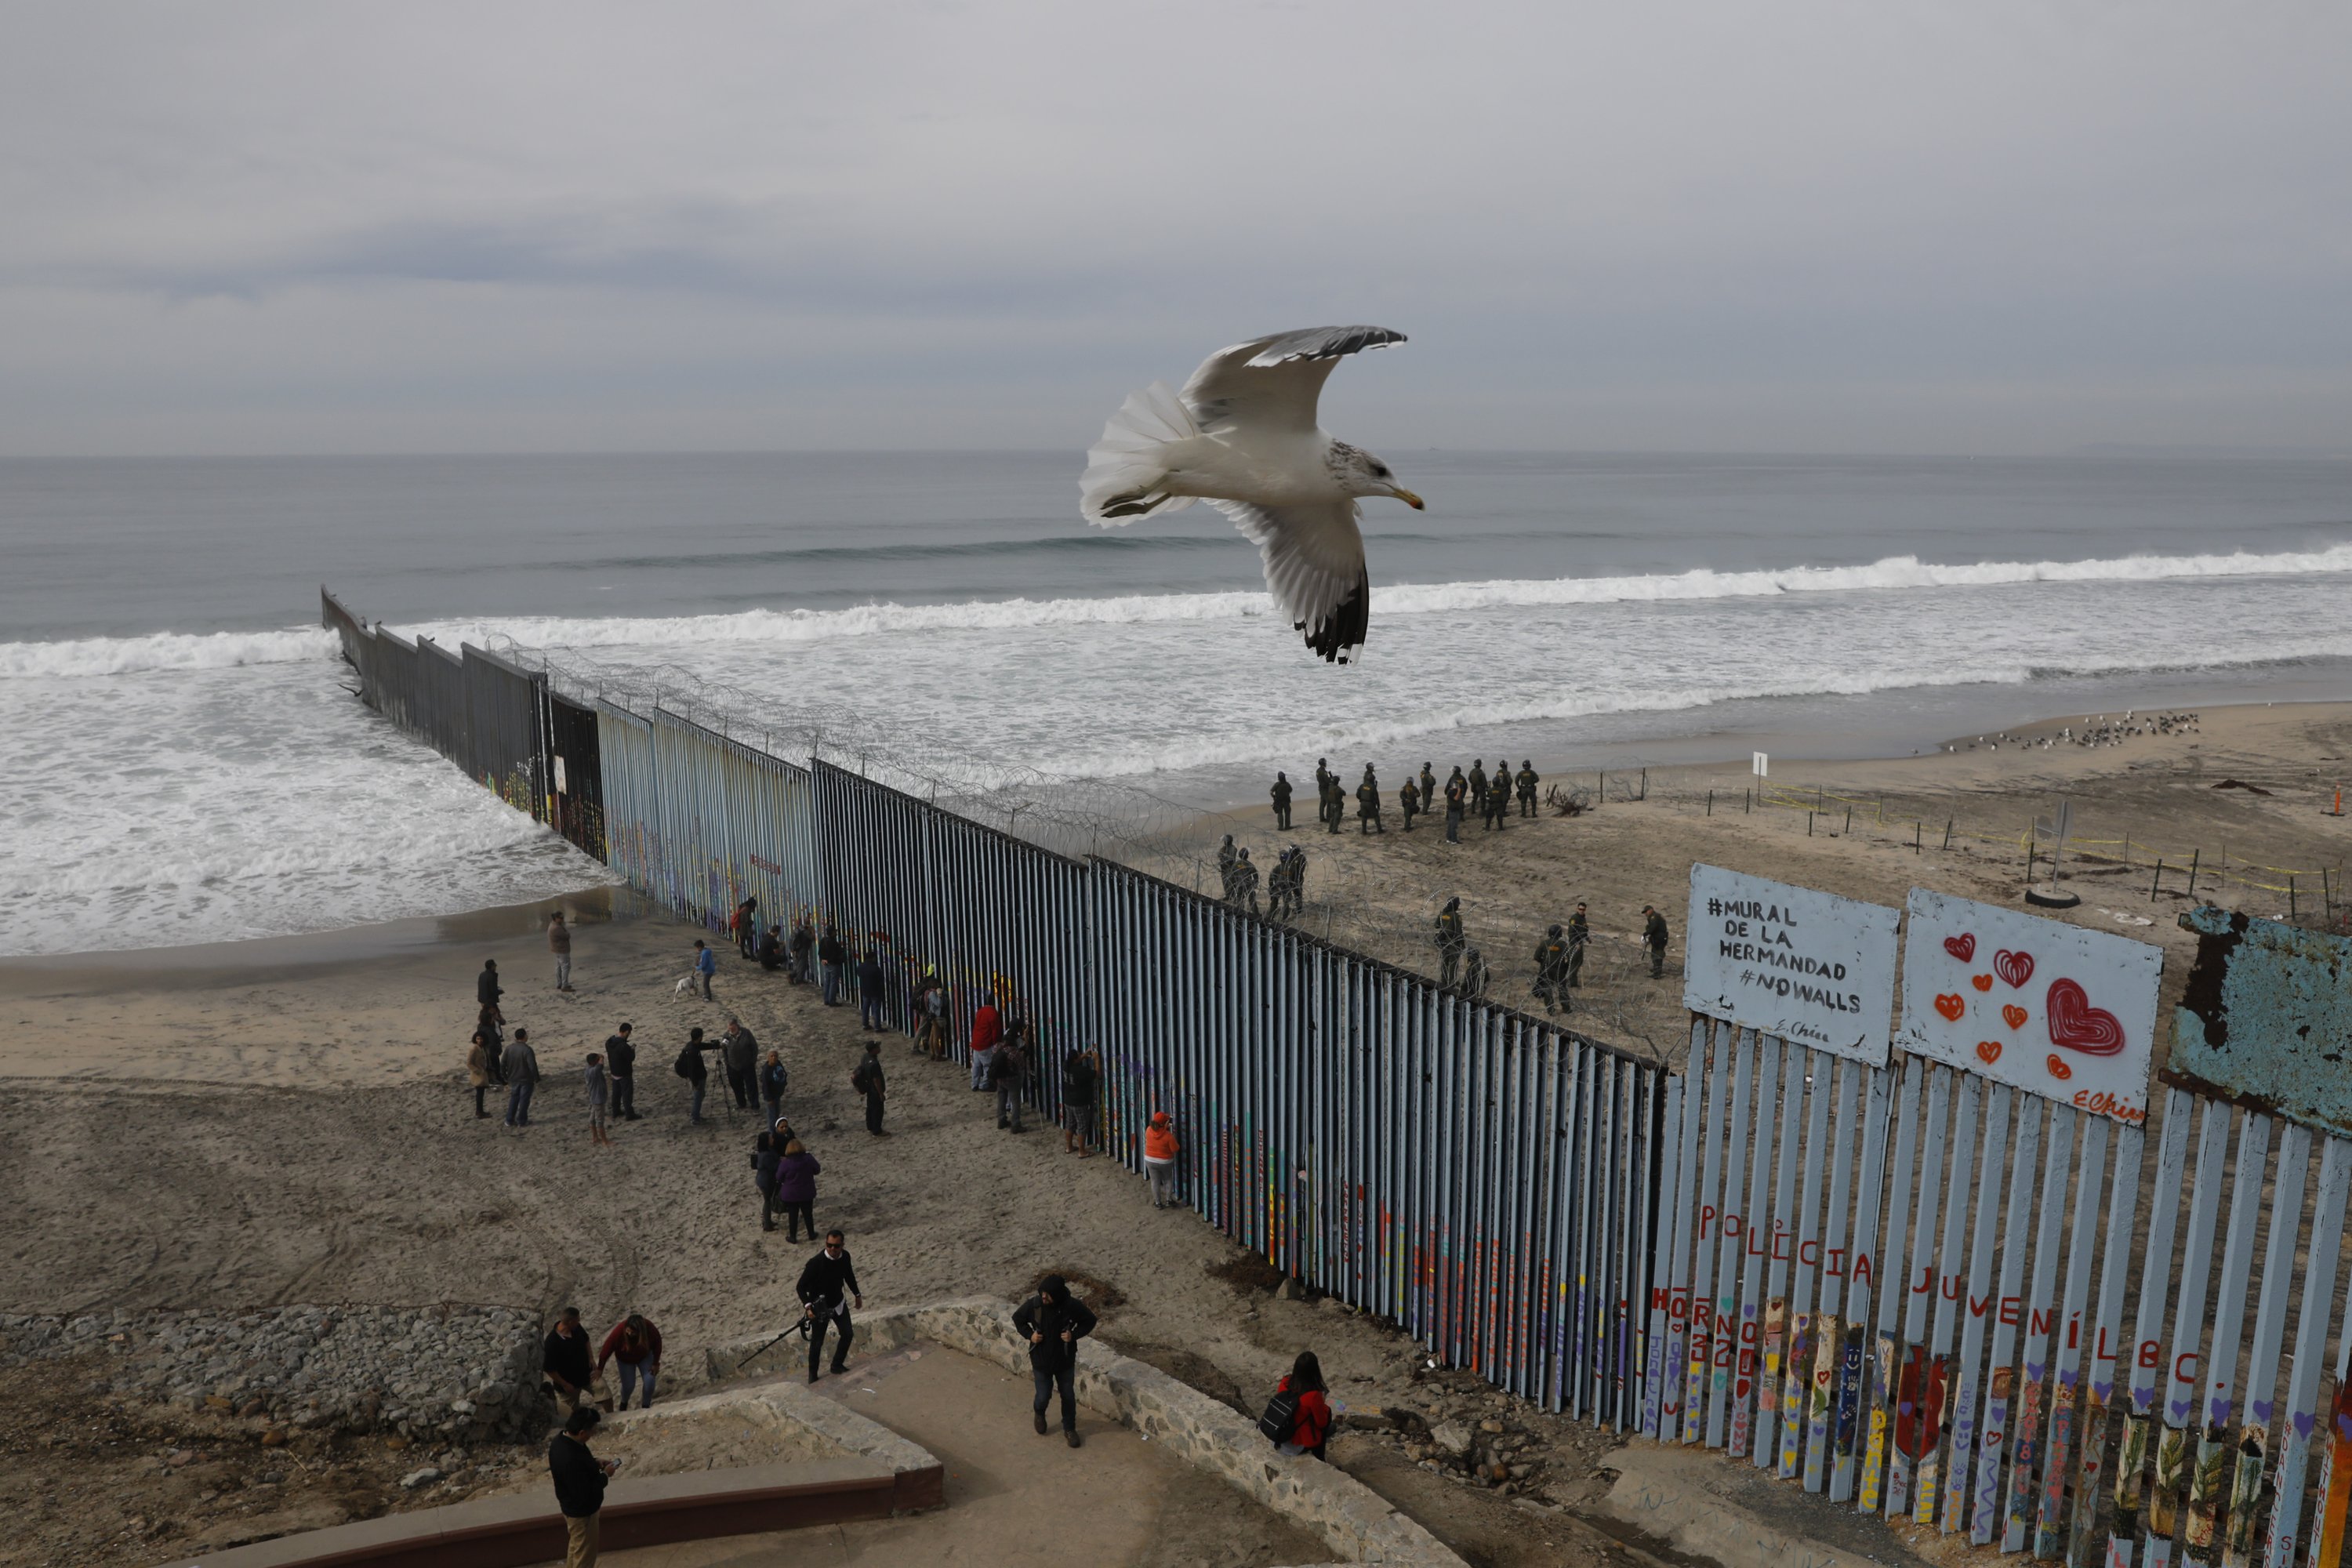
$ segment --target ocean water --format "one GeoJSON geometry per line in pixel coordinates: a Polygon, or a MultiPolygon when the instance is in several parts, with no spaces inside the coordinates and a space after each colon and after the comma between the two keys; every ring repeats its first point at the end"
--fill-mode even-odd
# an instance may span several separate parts
{"type": "Polygon", "coordinates": [[[1610,766],[1710,755],[1902,753],[1955,733],[2045,714],[2169,702],[2341,695],[2352,672],[2352,461],[2094,457],[2025,460],[1384,453],[1431,508],[1366,503],[1373,602],[1370,643],[1350,667],[1323,665],[1269,605],[1253,550],[1207,507],[1106,534],[1076,518],[1077,453],[0,461],[0,953],[219,941],[474,908],[592,885],[604,873],[360,708],[315,614],[321,582],[365,616],[454,643],[503,637],[640,679],[679,671],[731,687],[756,708],[852,710],[900,753],[954,757],[962,768],[1103,777],[1202,805],[1256,796],[1271,769],[1511,755],[1610,766]]]}

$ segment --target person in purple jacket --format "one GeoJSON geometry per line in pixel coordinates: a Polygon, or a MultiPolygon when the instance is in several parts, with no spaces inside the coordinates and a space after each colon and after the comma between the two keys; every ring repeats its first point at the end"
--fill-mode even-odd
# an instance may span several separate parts
{"type": "Polygon", "coordinates": [[[776,1204],[785,1211],[789,1241],[798,1241],[801,1226],[806,1226],[811,1239],[817,1239],[812,1211],[815,1192],[815,1179],[821,1172],[821,1164],[796,1138],[789,1141],[777,1163],[775,1182],[776,1204]]]}

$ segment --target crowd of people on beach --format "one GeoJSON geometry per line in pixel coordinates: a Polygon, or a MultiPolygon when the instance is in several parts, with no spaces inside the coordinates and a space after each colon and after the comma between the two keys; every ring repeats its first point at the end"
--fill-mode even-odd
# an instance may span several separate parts
{"type": "MultiPolygon", "coordinates": [[[[1501,832],[1511,816],[1535,817],[1540,777],[1526,759],[1514,774],[1507,759],[1498,759],[1491,777],[1481,757],[1465,772],[1457,763],[1441,787],[1431,761],[1423,763],[1417,776],[1409,772],[1396,795],[1403,832],[1411,832],[1415,816],[1442,816],[1446,840],[1457,844],[1465,818],[1475,815],[1486,832],[1501,832]]],[[[1342,831],[1351,797],[1360,836],[1386,833],[1381,788],[1374,764],[1365,763],[1360,780],[1351,793],[1326,758],[1318,758],[1315,779],[1318,819],[1330,835],[1342,831]]],[[[1269,793],[1277,831],[1291,831],[1294,789],[1285,772],[1278,772],[1269,793]]]]}
{"type": "MultiPolygon", "coordinates": [[[[801,1315],[782,1336],[805,1339],[807,1378],[845,1373],[864,1298],[843,1229],[818,1230],[814,1213],[824,1167],[787,1116],[791,1076],[779,1047],[764,1047],[736,1011],[715,1039],[692,1025],[672,1064],[684,1087],[684,1122],[705,1127],[714,1055],[729,1117],[759,1113],[750,1157],[762,1231],[783,1230],[788,1244],[818,1243],[794,1283],[801,1315]]],[[[596,1340],[573,1307],[562,1310],[541,1345],[541,1369],[557,1428],[547,1447],[550,1476],[568,1531],[569,1563],[594,1563],[606,1489],[620,1463],[597,1458],[591,1443],[604,1415],[654,1404],[665,1346],[660,1328],[643,1312],[630,1311],[596,1340]]],[[[834,930],[803,922],[790,940],[774,924],[761,931],[748,900],[734,921],[746,963],[823,989],[821,1005],[844,1005],[854,984],[864,1034],[901,1030],[879,944],[854,956],[834,930]]],[[[1011,1314],[1011,1325],[1030,1346],[1033,1429],[1043,1436],[1058,1429],[1068,1447],[1081,1447],[1074,1383],[1081,1342],[1097,1330],[1097,1316],[1060,1274],[1047,1274],[1011,1314]]],[[[527,1027],[508,1027],[506,983],[493,959],[476,976],[477,1023],[467,1063],[477,1120],[495,1117],[519,1135],[529,1128],[544,1069],[527,1027]],[[503,1116],[489,1100],[502,1090],[503,1116]]],[[[999,1130],[1024,1132],[1039,1047],[1028,1019],[991,994],[973,1005],[964,1043],[971,1091],[985,1094],[999,1130]]],[[[581,1079],[593,1145],[610,1146],[613,1123],[646,1121],[637,1092],[637,1028],[625,1020],[582,1064],[581,1079]]],[[[1324,1458],[1332,1419],[1318,1362],[1309,1351],[1277,1384],[1259,1426],[1277,1452],[1324,1458]]],[[[1082,1043],[1062,1057],[1058,1088],[1065,1152],[1081,1160],[1100,1151],[1100,1055],[1082,1043]]],[[[946,982],[933,970],[917,979],[903,1004],[914,1057],[935,1064],[950,1062],[959,1011],[946,982]]],[[[1155,1210],[1177,1206],[1176,1173],[1182,1148],[1169,1112],[1148,1117],[1141,1149],[1147,1189],[1155,1210]]],[[[865,1103],[868,1133],[881,1138],[887,1086],[879,1039],[865,1040],[849,1080],[865,1103]]],[[[679,993],[715,1000],[716,953],[707,941],[695,940],[679,993]]],[[[558,915],[547,926],[557,991],[573,994],[571,927],[558,915]]]]}

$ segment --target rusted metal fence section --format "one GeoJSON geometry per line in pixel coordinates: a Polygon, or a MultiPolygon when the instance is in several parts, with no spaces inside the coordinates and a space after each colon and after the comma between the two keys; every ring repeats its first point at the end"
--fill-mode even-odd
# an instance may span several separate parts
{"type": "MultiPolygon", "coordinates": [[[[2147,1096],[2157,968],[2153,949],[1984,906],[1915,893],[1906,939],[1901,1052],[1823,1036],[1800,1045],[1740,1022],[1811,1028],[1783,1002],[1709,985],[1706,959],[1695,965],[1692,1054],[1670,1131],[1654,1311],[1663,1314],[1661,1399],[1642,1427],[1658,1439],[1711,1446],[1841,1502],[1994,1549],[2075,1564],[2340,1564],[2352,1489],[2352,1409],[2336,1277],[2352,1176],[2352,1097],[2342,1064],[2352,1045],[2352,943],[2210,909],[2183,918],[2203,939],[2152,1120],[2147,1096]],[[2333,1369],[2333,1426],[2322,1405],[2333,1369]]],[[[1704,897],[1694,871],[1693,948],[1739,923],[1722,949],[1755,965],[1754,904],[1704,897]]],[[[1777,927],[1798,967],[1838,947],[1808,910],[1777,927]]]]}

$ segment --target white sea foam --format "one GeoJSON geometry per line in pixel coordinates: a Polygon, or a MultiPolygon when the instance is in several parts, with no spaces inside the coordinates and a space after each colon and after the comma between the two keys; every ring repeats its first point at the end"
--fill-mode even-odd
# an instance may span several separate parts
{"type": "Polygon", "coordinates": [[[88,638],[60,641],[0,643],[0,679],[103,676],[155,670],[195,670],[321,659],[335,653],[336,638],[321,627],[297,627],[279,630],[192,634],[162,632],[125,637],[88,638]]]}
{"type": "MultiPolygon", "coordinates": [[[[2352,543],[2315,551],[2260,554],[2137,555],[2088,560],[1934,563],[1906,555],[1848,567],[1801,567],[1739,572],[1698,569],[1680,574],[1375,585],[1375,615],[1381,617],[1512,607],[1718,600],[1807,594],[1912,591],[2039,584],[2147,583],[2183,579],[2352,573],[2352,543]]],[[[1042,600],[1018,598],[929,604],[875,604],[837,610],[770,610],[673,617],[520,617],[447,622],[400,628],[434,637],[446,646],[502,635],[527,646],[578,647],[810,642],[911,632],[1155,624],[1268,617],[1276,614],[1266,594],[1252,590],[1042,600]]]]}

